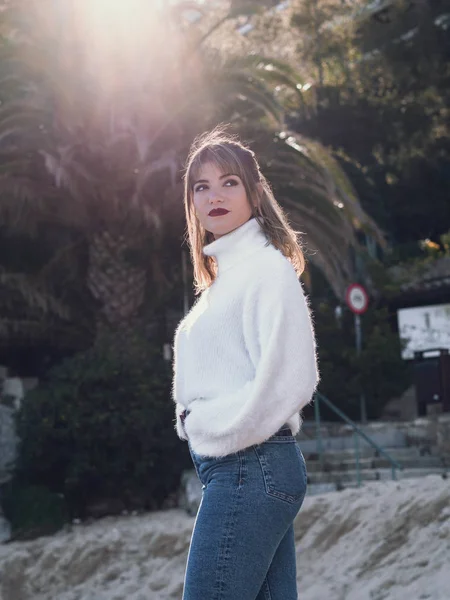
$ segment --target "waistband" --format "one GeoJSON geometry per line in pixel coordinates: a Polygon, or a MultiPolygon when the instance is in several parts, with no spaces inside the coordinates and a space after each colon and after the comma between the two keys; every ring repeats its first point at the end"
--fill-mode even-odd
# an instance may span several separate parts
{"type": "Polygon", "coordinates": [[[274,435],[274,436],[280,437],[278,436],[284,436],[289,437],[287,436],[292,436],[292,432],[288,424],[283,425],[274,435]]]}
{"type": "MultiPolygon", "coordinates": [[[[282,436],[287,437],[292,436],[292,432],[288,424],[284,424],[277,432],[272,435],[279,437],[282,436]]],[[[185,409],[181,414],[180,417],[183,425],[186,418],[190,412],[189,410],[185,409]]]]}

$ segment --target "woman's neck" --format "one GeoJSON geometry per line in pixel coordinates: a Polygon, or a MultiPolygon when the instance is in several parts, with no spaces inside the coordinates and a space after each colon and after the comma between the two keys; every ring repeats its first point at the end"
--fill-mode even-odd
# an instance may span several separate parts
{"type": "Polygon", "coordinates": [[[236,229],[216,239],[211,243],[202,248],[205,255],[214,257],[218,266],[218,274],[219,274],[245,259],[246,256],[262,248],[268,244],[267,239],[259,223],[254,217],[236,229]]]}

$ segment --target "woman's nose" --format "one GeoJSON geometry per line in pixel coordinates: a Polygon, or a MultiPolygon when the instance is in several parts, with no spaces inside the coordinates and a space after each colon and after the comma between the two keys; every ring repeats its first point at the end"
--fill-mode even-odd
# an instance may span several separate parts
{"type": "Polygon", "coordinates": [[[220,203],[223,201],[220,195],[213,190],[210,191],[209,198],[208,197],[209,204],[213,204],[220,203]]]}

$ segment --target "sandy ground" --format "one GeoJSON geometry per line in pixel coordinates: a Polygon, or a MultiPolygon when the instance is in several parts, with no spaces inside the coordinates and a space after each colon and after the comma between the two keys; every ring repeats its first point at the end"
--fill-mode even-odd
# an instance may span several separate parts
{"type": "MultiPolygon", "coordinates": [[[[372,483],[359,490],[355,489],[307,498],[296,522],[299,597],[303,600],[450,600],[450,482],[436,475],[421,479],[372,483]]],[[[0,545],[0,600],[181,600],[182,582],[190,535],[194,520],[178,509],[134,517],[107,518],[90,525],[75,526],[72,531],[33,541],[0,545]]]]}

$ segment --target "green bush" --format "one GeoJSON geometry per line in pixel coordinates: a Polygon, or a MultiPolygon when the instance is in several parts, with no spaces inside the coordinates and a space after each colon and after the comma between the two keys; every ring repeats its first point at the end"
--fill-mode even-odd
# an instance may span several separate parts
{"type": "Polygon", "coordinates": [[[177,488],[182,470],[189,464],[188,450],[177,439],[173,424],[173,404],[170,397],[171,375],[170,363],[163,360],[161,351],[152,347],[144,340],[134,340],[134,352],[116,352],[114,344],[104,343],[65,361],[50,371],[48,380],[27,396],[18,415],[17,428],[21,440],[15,478],[23,484],[45,486],[50,492],[63,494],[71,517],[95,514],[94,506],[105,514],[126,509],[154,509],[160,507],[165,498],[177,488]]]}
{"type": "Polygon", "coordinates": [[[13,540],[34,538],[43,535],[51,535],[60,529],[68,519],[67,508],[63,498],[59,495],[51,492],[46,487],[25,485],[16,480],[5,484],[2,488],[2,505],[5,516],[10,523],[13,540]]]}
{"type": "MultiPolygon", "coordinates": [[[[315,318],[321,376],[320,391],[343,410],[351,419],[360,420],[360,393],[364,393],[366,399],[367,415],[370,420],[379,418],[387,402],[403,393],[411,383],[411,368],[401,357],[402,346],[398,334],[393,329],[387,309],[371,307],[362,317],[363,342],[361,355],[357,356],[355,345],[354,318],[348,309],[344,309],[340,327],[336,321],[333,306],[329,303],[322,303],[315,308],[315,318]]],[[[323,419],[336,420],[337,416],[323,407],[323,419]]],[[[313,411],[311,407],[305,416],[313,418],[313,411]]]]}

